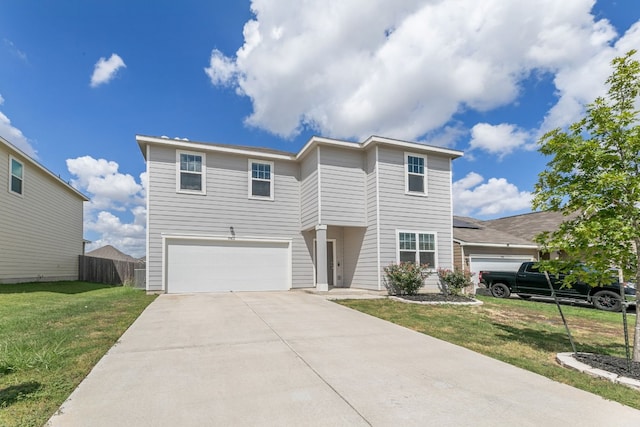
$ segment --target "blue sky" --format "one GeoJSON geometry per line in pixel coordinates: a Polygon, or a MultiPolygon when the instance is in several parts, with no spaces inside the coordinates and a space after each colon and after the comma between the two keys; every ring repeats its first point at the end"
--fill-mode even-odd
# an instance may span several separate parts
{"type": "Polygon", "coordinates": [[[312,134],[358,141],[372,134],[450,147],[465,151],[465,157],[454,162],[454,209],[457,214],[489,219],[529,211],[530,193],[546,162],[535,150],[536,140],[547,130],[568,125],[580,117],[584,105],[603,93],[611,59],[640,46],[640,4],[635,0],[533,0],[526,2],[499,0],[404,1],[366,0],[310,0],[302,3],[279,0],[232,1],[161,1],[24,0],[0,2],[0,134],[92,198],[85,208],[85,236],[97,247],[109,243],[137,257],[144,254],[145,163],[135,141],[136,134],[187,138],[191,140],[268,147],[297,152],[312,134]]]}

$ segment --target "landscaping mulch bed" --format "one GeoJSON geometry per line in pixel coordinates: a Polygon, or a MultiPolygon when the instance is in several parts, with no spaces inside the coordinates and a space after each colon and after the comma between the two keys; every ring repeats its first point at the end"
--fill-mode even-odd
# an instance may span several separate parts
{"type": "Polygon", "coordinates": [[[395,297],[411,301],[424,302],[462,302],[466,303],[475,302],[478,300],[465,296],[445,295],[441,293],[425,293],[411,296],[409,295],[395,295],[395,297]]]}
{"type": "Polygon", "coordinates": [[[625,377],[640,380],[640,362],[631,362],[631,371],[628,370],[628,364],[626,359],[608,355],[585,353],[580,353],[572,355],[575,359],[592,367],[604,370],[625,377]]]}

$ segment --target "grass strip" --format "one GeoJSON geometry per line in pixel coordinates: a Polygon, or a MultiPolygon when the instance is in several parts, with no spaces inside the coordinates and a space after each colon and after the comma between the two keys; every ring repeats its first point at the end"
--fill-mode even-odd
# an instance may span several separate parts
{"type": "Polygon", "coordinates": [[[93,367],[155,297],[137,289],[82,282],[55,282],[26,284],[0,285],[0,426],[42,426],[84,378],[93,367]]]}
{"type": "MultiPolygon", "coordinates": [[[[409,304],[390,300],[341,300],[336,302],[354,309],[466,348],[592,393],[640,410],[640,393],[629,388],[565,368],[556,363],[556,353],[571,352],[571,347],[559,314],[554,304],[536,301],[478,297],[485,303],[481,306],[430,305],[409,304]]],[[[583,307],[564,306],[563,310],[575,340],[578,351],[625,357],[623,330],[620,313],[611,313],[583,307]]],[[[631,316],[630,321],[634,322],[635,318],[631,316]]]]}

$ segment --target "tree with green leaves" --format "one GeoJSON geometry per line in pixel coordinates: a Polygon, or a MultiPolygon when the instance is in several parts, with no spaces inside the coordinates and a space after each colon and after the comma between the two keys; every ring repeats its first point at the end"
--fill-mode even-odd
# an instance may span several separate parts
{"type": "MultiPolygon", "coordinates": [[[[533,205],[534,209],[561,211],[567,218],[554,232],[543,233],[537,238],[543,250],[550,253],[562,253],[562,259],[541,262],[541,267],[552,273],[568,268],[567,263],[579,263],[584,267],[571,269],[565,278],[566,286],[581,280],[593,286],[611,279],[611,268],[620,268],[640,288],[640,127],[638,106],[640,102],[640,63],[633,58],[637,51],[633,50],[612,61],[613,73],[607,80],[608,93],[586,106],[585,117],[565,129],[556,129],[545,134],[539,141],[539,152],[551,158],[535,186],[533,205]]],[[[640,362],[640,311],[636,305],[636,320],[634,337],[633,360],[640,362]]]]}

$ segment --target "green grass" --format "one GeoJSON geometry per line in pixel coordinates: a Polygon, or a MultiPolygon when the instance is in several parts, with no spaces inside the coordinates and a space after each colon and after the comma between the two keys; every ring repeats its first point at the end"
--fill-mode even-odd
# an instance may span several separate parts
{"type": "Polygon", "coordinates": [[[0,285],[0,426],[42,426],[89,372],[98,361],[155,297],[136,289],[81,282],[55,282],[26,284],[0,285]]]}
{"type": "MultiPolygon", "coordinates": [[[[391,300],[343,300],[338,303],[417,331],[470,349],[477,352],[545,376],[553,380],[570,385],[635,408],[640,409],[640,392],[635,390],[562,367],[555,362],[556,354],[560,352],[572,352],[571,346],[556,306],[548,303],[510,299],[497,299],[489,297],[479,297],[485,304],[481,306],[427,305],[408,304],[391,300]]],[[[620,313],[610,313],[588,308],[563,305],[562,308],[568,323],[578,351],[604,354],[625,357],[622,317],[620,313]]],[[[629,321],[631,330],[636,316],[630,315],[629,321]]]]}

